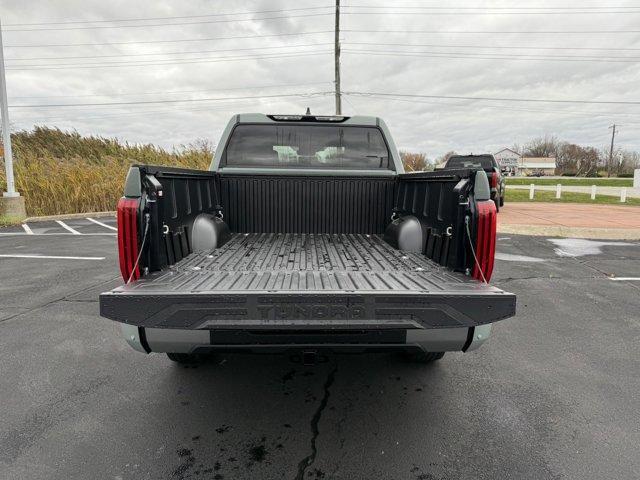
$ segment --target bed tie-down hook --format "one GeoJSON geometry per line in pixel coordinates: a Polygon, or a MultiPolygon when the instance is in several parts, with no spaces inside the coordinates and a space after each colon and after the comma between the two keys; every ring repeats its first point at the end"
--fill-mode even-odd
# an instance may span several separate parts
{"type": "Polygon", "coordinates": [[[223,209],[222,205],[218,204],[214,206],[215,215],[216,217],[222,220],[224,217],[223,209]]]}

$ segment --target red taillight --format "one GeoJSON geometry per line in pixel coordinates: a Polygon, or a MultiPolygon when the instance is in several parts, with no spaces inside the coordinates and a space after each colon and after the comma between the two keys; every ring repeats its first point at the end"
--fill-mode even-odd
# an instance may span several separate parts
{"type": "Polygon", "coordinates": [[[474,267],[472,277],[481,281],[483,278],[478,267],[479,264],[485,279],[488,283],[491,277],[494,264],[495,249],[496,243],[496,234],[497,214],[495,202],[490,200],[477,203],[477,217],[478,215],[476,246],[476,254],[478,262],[474,267]]]}
{"type": "Polygon", "coordinates": [[[117,207],[118,244],[120,271],[126,283],[130,277],[134,280],[138,279],[140,275],[138,266],[136,266],[133,276],[131,276],[138,254],[138,199],[131,199],[123,197],[119,201],[117,207]]]}
{"type": "Polygon", "coordinates": [[[495,171],[493,171],[489,179],[491,189],[492,188],[497,188],[498,182],[498,173],[495,171]]]}

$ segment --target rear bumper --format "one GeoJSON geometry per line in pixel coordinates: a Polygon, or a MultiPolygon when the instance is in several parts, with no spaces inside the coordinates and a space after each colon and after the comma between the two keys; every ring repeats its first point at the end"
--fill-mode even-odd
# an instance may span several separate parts
{"type": "Polygon", "coordinates": [[[169,293],[150,295],[138,290],[132,292],[116,291],[100,294],[100,314],[104,317],[138,327],[192,330],[271,330],[275,331],[290,330],[400,330],[474,327],[495,322],[515,315],[516,295],[479,283],[477,292],[463,292],[399,294],[385,293],[340,294],[322,293],[309,294],[251,293],[242,294],[202,293],[183,294],[169,293]]]}
{"type": "Polygon", "coordinates": [[[351,352],[405,350],[412,347],[432,352],[455,351],[470,351],[476,349],[489,338],[491,323],[475,328],[450,328],[423,330],[398,330],[373,333],[364,331],[332,332],[320,331],[308,332],[290,331],[264,335],[267,332],[189,330],[175,329],[143,328],[122,324],[123,335],[131,347],[140,352],[164,352],[181,353],[235,351],[266,352],[273,353],[304,349],[325,350],[336,352],[351,352]]]}

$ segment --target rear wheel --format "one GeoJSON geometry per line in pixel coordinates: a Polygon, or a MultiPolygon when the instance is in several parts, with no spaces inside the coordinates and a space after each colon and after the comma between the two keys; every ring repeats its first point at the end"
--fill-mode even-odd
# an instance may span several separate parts
{"type": "Polygon", "coordinates": [[[443,358],[445,352],[436,352],[416,351],[406,352],[406,357],[408,361],[415,363],[427,364],[432,363],[443,358]]]}
{"type": "Polygon", "coordinates": [[[167,353],[167,357],[172,361],[184,365],[195,365],[203,363],[211,359],[211,356],[201,354],[185,353],[167,353]]]}
{"type": "Polygon", "coordinates": [[[496,196],[494,200],[495,206],[496,204],[496,211],[499,212],[500,210],[501,203],[500,198],[496,196]]]}
{"type": "Polygon", "coordinates": [[[504,206],[505,199],[504,195],[500,197],[500,202],[499,202],[501,207],[504,206]]]}

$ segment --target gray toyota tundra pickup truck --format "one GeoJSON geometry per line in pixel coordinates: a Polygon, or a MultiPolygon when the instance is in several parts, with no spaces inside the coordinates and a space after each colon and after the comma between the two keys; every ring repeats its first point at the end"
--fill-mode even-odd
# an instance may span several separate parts
{"type": "Polygon", "coordinates": [[[445,351],[471,351],[488,339],[492,323],[515,315],[516,296],[489,285],[496,244],[496,209],[484,170],[460,169],[406,174],[386,124],[377,117],[242,114],[233,116],[223,134],[209,170],[205,171],[146,165],[131,166],[117,210],[119,262],[125,285],[100,295],[100,315],[121,323],[126,342],[141,352],[165,352],[175,362],[190,363],[220,351],[261,351],[294,353],[311,362],[321,352],[403,351],[416,361],[429,362],[441,358],[445,351]]]}

